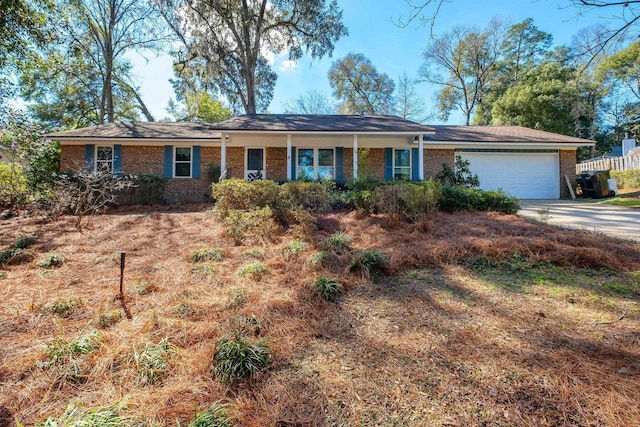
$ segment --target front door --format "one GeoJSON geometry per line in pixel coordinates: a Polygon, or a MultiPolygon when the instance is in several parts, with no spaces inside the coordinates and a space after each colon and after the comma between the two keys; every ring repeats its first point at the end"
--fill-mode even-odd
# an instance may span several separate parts
{"type": "Polygon", "coordinates": [[[246,159],[245,178],[247,181],[251,181],[265,179],[264,160],[265,159],[264,152],[264,148],[248,148],[246,151],[246,159]]]}

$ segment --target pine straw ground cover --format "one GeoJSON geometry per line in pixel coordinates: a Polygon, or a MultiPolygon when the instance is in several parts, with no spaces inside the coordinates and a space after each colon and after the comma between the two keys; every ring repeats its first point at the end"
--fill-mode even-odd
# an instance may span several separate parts
{"type": "Polygon", "coordinates": [[[529,223],[515,216],[486,213],[438,214],[424,233],[407,224],[392,225],[381,217],[361,217],[354,213],[331,214],[320,219],[320,230],[294,255],[284,250],[295,238],[287,234],[261,245],[234,246],[209,210],[143,212],[135,209],[91,218],[81,234],[69,218],[43,225],[21,217],[0,222],[0,249],[5,251],[18,236],[31,236],[34,258],[1,267],[0,298],[0,423],[38,424],[49,417],[59,419],[70,403],[88,411],[114,407],[126,425],[187,425],[195,414],[215,402],[225,402],[236,426],[640,426],[640,245],[612,238],[529,223]],[[222,383],[212,375],[212,358],[216,342],[241,328],[250,338],[265,339],[271,350],[268,369],[248,381],[222,383]],[[380,249],[388,259],[388,275],[368,279],[358,272],[347,273],[348,255],[336,255],[318,266],[320,240],[339,229],[352,238],[351,250],[380,249]],[[343,284],[344,292],[336,305],[314,295],[314,285],[320,274],[343,284]],[[118,299],[119,251],[126,251],[125,300],[133,318],[126,319],[118,299]],[[221,253],[218,261],[192,262],[190,253],[212,247],[221,253]],[[37,264],[53,254],[62,255],[64,263],[51,269],[37,264]],[[259,262],[266,268],[259,275],[241,275],[242,267],[259,262]],[[64,363],[51,364],[53,347],[64,363]],[[162,354],[162,363],[150,365],[152,354],[162,354]],[[61,352],[73,341],[80,350],[61,352]]]}

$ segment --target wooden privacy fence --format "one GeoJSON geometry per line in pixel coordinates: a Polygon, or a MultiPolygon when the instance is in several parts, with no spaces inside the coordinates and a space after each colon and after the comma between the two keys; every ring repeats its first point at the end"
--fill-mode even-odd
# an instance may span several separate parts
{"type": "Polygon", "coordinates": [[[640,169],[640,156],[629,156],[625,157],[609,157],[576,164],[576,171],[578,174],[583,171],[590,170],[617,170],[622,171],[640,169]]]}

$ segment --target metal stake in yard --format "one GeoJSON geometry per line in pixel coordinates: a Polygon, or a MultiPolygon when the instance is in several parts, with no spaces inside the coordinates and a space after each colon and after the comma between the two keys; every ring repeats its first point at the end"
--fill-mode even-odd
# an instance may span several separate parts
{"type": "Polygon", "coordinates": [[[121,251],[120,256],[120,280],[119,297],[126,315],[127,319],[131,320],[132,318],[131,314],[126,305],[124,293],[123,282],[125,265],[125,261],[126,253],[121,251]]]}

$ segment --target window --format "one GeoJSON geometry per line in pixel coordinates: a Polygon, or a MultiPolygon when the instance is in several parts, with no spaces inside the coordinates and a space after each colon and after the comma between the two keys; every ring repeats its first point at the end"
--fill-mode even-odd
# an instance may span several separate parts
{"type": "Polygon", "coordinates": [[[113,168],[114,154],[113,146],[96,146],[95,165],[95,171],[102,171],[113,172],[113,168]]]}
{"type": "Polygon", "coordinates": [[[311,180],[330,180],[335,178],[335,156],[334,149],[322,149],[302,148],[297,150],[297,178],[302,180],[306,179],[311,180]]]}
{"type": "Polygon", "coordinates": [[[174,166],[174,177],[182,177],[191,178],[192,151],[192,147],[175,147],[174,166]]]}
{"type": "Polygon", "coordinates": [[[393,164],[393,179],[398,180],[404,180],[408,181],[411,180],[411,149],[394,149],[393,164]]]}

